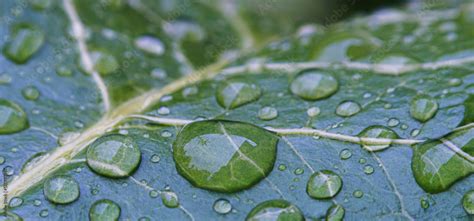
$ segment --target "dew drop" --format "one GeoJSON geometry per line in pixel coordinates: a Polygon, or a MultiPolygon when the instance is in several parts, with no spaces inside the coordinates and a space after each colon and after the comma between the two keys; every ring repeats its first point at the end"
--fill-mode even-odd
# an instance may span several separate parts
{"type": "Polygon", "coordinates": [[[313,69],[308,69],[310,70],[305,70],[299,73],[293,81],[291,82],[290,89],[292,93],[304,99],[309,100],[317,100],[329,97],[337,91],[339,86],[338,81],[332,75],[321,72],[313,69]]]}
{"type": "Polygon", "coordinates": [[[167,75],[166,71],[160,68],[154,68],[151,72],[150,74],[152,78],[161,79],[161,80],[166,79],[167,75]]]}
{"type": "Polygon", "coordinates": [[[462,201],[463,207],[466,212],[470,215],[474,215],[474,190],[472,190],[468,192],[463,196],[462,201]]]}
{"type": "MultiPolygon", "coordinates": [[[[375,125],[377,126],[372,126],[368,127],[362,131],[359,135],[362,138],[371,138],[392,139],[397,139],[398,135],[392,130],[387,127],[375,125]]],[[[373,144],[369,142],[362,139],[362,147],[369,150],[374,151],[382,150],[390,146],[390,143],[384,144],[373,144]]]]}
{"type": "Polygon", "coordinates": [[[307,184],[306,190],[308,195],[313,198],[318,199],[326,199],[334,197],[341,190],[342,186],[342,180],[339,175],[331,171],[327,170],[321,170],[312,174],[307,184]]]}
{"type": "Polygon", "coordinates": [[[268,175],[273,168],[276,157],[276,147],[278,140],[273,134],[259,127],[249,124],[231,121],[222,121],[211,120],[207,121],[200,121],[189,124],[184,127],[177,136],[176,140],[173,145],[173,155],[176,166],[179,173],[195,186],[205,189],[221,192],[236,192],[250,187],[257,183],[268,175]]]}
{"type": "Polygon", "coordinates": [[[21,169],[21,173],[24,173],[29,170],[35,167],[37,163],[46,157],[48,155],[44,152],[40,152],[35,154],[24,163],[21,169]]]}
{"type": "Polygon", "coordinates": [[[198,94],[199,90],[198,87],[194,86],[190,86],[192,87],[188,87],[184,89],[183,88],[182,95],[183,97],[187,98],[198,94]]]}
{"type": "Polygon", "coordinates": [[[170,109],[166,107],[160,107],[158,110],[158,114],[162,115],[166,115],[170,114],[170,109]]]}
{"type": "Polygon", "coordinates": [[[0,85],[4,84],[8,84],[11,83],[12,79],[11,76],[10,76],[6,74],[0,74],[0,85]]]}
{"type": "Polygon", "coordinates": [[[128,177],[133,173],[140,164],[141,156],[140,150],[132,139],[126,136],[118,134],[110,134],[102,137],[98,139],[88,147],[86,156],[88,165],[95,173],[108,177],[117,178],[128,177]]]}
{"type": "Polygon", "coordinates": [[[58,140],[58,144],[62,146],[63,146],[80,136],[80,133],[78,132],[66,132],[61,134],[60,135],[58,140]]]}
{"type": "MultiPolygon", "coordinates": [[[[119,66],[119,64],[115,57],[107,52],[103,51],[93,51],[89,54],[91,54],[92,64],[93,62],[94,69],[98,71],[98,73],[102,75],[106,75],[114,72],[118,70],[119,66]]],[[[82,65],[80,66],[85,67],[83,63],[82,65]]]]}
{"type": "Polygon", "coordinates": [[[143,51],[151,54],[158,55],[158,56],[164,54],[165,50],[165,47],[161,40],[151,36],[141,36],[134,41],[135,46],[139,49],[143,51]]]}
{"type": "Polygon", "coordinates": [[[13,167],[9,166],[7,166],[3,168],[2,172],[6,175],[8,176],[12,176],[14,174],[14,170],[13,167]]]}
{"type": "Polygon", "coordinates": [[[420,201],[420,206],[424,209],[425,209],[429,208],[430,204],[428,200],[424,198],[421,198],[420,201]]]}
{"type": "Polygon", "coordinates": [[[368,161],[364,158],[360,158],[358,162],[361,164],[364,164],[368,161]]]}
{"type": "Polygon", "coordinates": [[[4,211],[6,210],[2,209],[0,211],[0,220],[5,221],[23,221],[23,218],[16,214],[9,211],[4,211]]]}
{"type": "Polygon", "coordinates": [[[435,99],[427,95],[418,95],[411,101],[410,108],[410,113],[413,118],[421,122],[425,122],[432,118],[436,113],[438,109],[438,104],[435,99]]]}
{"type": "Polygon", "coordinates": [[[365,174],[369,175],[374,173],[374,168],[370,165],[365,165],[363,170],[365,174]]]}
{"type": "Polygon", "coordinates": [[[23,199],[18,197],[14,197],[10,200],[9,205],[9,207],[13,208],[21,206],[23,203],[23,199]]]}
{"type": "Polygon", "coordinates": [[[283,200],[269,200],[259,204],[250,211],[245,220],[248,221],[257,221],[278,220],[304,221],[304,218],[303,214],[298,207],[287,201],[283,200]]]}
{"type": "Polygon", "coordinates": [[[396,118],[390,118],[387,123],[388,126],[391,127],[395,127],[399,125],[400,123],[400,121],[396,118]]]}
{"type": "Polygon", "coordinates": [[[173,134],[170,132],[166,130],[164,130],[163,132],[162,130],[161,136],[165,138],[168,138],[172,136],[173,134]]]}
{"type": "Polygon", "coordinates": [[[158,154],[154,154],[150,157],[150,161],[153,163],[158,163],[161,159],[159,155],[158,154]]]}
{"type": "Polygon", "coordinates": [[[336,109],[336,114],[342,117],[349,117],[354,115],[360,112],[361,110],[361,106],[357,103],[353,101],[345,101],[338,105],[338,106],[336,109]]]}
{"type": "Polygon", "coordinates": [[[316,107],[312,107],[307,110],[307,115],[312,118],[315,117],[320,114],[321,110],[320,112],[320,108],[316,107]]]}
{"type": "Polygon", "coordinates": [[[19,132],[27,128],[29,125],[26,113],[24,111],[19,105],[13,102],[4,99],[0,99],[0,134],[11,134],[19,132]]]}
{"type": "Polygon", "coordinates": [[[363,197],[364,194],[363,191],[359,190],[355,190],[353,193],[353,196],[357,198],[359,198],[363,197]]]}
{"type": "Polygon", "coordinates": [[[4,55],[13,61],[20,64],[27,62],[30,57],[40,49],[44,42],[45,37],[43,32],[38,28],[30,24],[23,23],[15,26],[11,31],[12,35],[9,41],[5,45],[3,49],[4,55]]]}
{"type": "Polygon", "coordinates": [[[352,154],[352,152],[348,149],[343,149],[340,153],[339,155],[342,160],[346,160],[350,158],[351,158],[352,154]]]}
{"type": "Polygon", "coordinates": [[[279,170],[281,171],[285,171],[287,168],[288,167],[284,164],[280,164],[278,167],[279,170]]]}
{"type": "Polygon", "coordinates": [[[40,95],[40,93],[38,89],[36,87],[32,86],[27,86],[29,87],[25,87],[22,91],[22,94],[25,99],[30,100],[37,100],[40,95]]]}
{"type": "Polygon", "coordinates": [[[53,203],[60,204],[67,204],[72,202],[78,199],[79,195],[79,186],[77,182],[73,178],[69,176],[59,175],[61,176],[55,176],[48,179],[44,182],[43,192],[47,200],[53,203]]]}
{"type": "Polygon", "coordinates": [[[29,0],[30,3],[34,9],[39,10],[44,10],[49,8],[52,4],[52,1],[54,0],[29,0]]]}
{"type": "Polygon", "coordinates": [[[91,207],[89,211],[89,220],[92,221],[117,221],[119,218],[121,213],[121,209],[118,204],[110,200],[106,199],[102,199],[95,202],[94,203],[91,207]]]}
{"type": "Polygon", "coordinates": [[[57,67],[56,68],[56,74],[63,77],[68,77],[72,76],[73,73],[71,69],[70,69],[66,66],[61,65],[57,67]]]}
{"type": "Polygon", "coordinates": [[[450,86],[454,86],[452,87],[459,86],[463,83],[462,79],[456,78],[451,78],[453,79],[449,79],[448,84],[450,86]]]}
{"type": "Polygon", "coordinates": [[[296,175],[300,175],[304,173],[304,169],[300,168],[296,168],[298,169],[295,169],[294,174],[296,175]]]}
{"type": "Polygon", "coordinates": [[[37,207],[41,206],[42,204],[41,200],[37,199],[36,198],[33,202],[33,205],[37,207]]]}
{"type": "Polygon", "coordinates": [[[44,209],[40,211],[39,216],[45,218],[43,217],[47,217],[49,214],[49,213],[48,209],[44,209]]]}
{"type": "Polygon", "coordinates": [[[345,210],[341,205],[335,204],[334,204],[327,210],[326,217],[326,221],[342,221],[345,215],[345,210]]]}
{"type": "Polygon", "coordinates": [[[149,192],[149,196],[152,198],[156,198],[161,194],[156,190],[152,190],[149,192]]]}
{"type": "Polygon", "coordinates": [[[230,202],[226,199],[219,199],[215,201],[213,207],[214,211],[220,214],[226,214],[232,211],[232,206],[230,202]]]}
{"type": "Polygon", "coordinates": [[[278,115],[278,110],[272,107],[264,107],[258,111],[258,117],[262,120],[270,120],[275,119],[278,115]]]}
{"type": "Polygon", "coordinates": [[[219,105],[225,108],[230,109],[236,108],[245,104],[247,104],[256,100],[259,99],[262,93],[261,89],[256,85],[243,82],[238,82],[233,81],[229,82],[222,82],[218,87],[216,93],[216,98],[219,105]]]}
{"type": "Polygon", "coordinates": [[[164,205],[169,208],[175,208],[179,207],[179,200],[177,195],[176,194],[176,193],[169,191],[163,191],[161,194],[161,198],[164,205]]]}
{"type": "Polygon", "coordinates": [[[415,129],[411,131],[410,135],[413,137],[415,137],[419,135],[420,131],[419,129],[415,129]]]}

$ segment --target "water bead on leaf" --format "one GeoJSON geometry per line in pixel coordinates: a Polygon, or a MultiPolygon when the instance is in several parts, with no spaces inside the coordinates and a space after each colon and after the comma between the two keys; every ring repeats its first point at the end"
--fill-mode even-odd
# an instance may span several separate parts
{"type": "Polygon", "coordinates": [[[299,73],[291,83],[290,88],[291,92],[301,98],[308,100],[317,100],[329,97],[333,94],[338,90],[339,84],[336,78],[329,74],[313,69],[308,69],[310,70],[305,70],[299,73]]]}
{"type": "Polygon", "coordinates": [[[0,134],[10,134],[19,132],[25,129],[29,126],[27,116],[23,109],[17,104],[8,100],[0,99],[0,134]]]}
{"type": "Polygon", "coordinates": [[[57,204],[67,204],[72,202],[79,198],[79,186],[75,179],[69,176],[59,175],[61,176],[56,176],[52,177],[45,181],[43,189],[43,192],[46,198],[50,201],[57,204]]]}
{"type": "Polygon", "coordinates": [[[218,103],[223,107],[228,109],[232,109],[254,101],[260,98],[262,91],[257,85],[243,82],[237,82],[231,81],[229,82],[222,82],[218,87],[216,93],[216,98],[218,103]]]}
{"type": "Polygon", "coordinates": [[[4,55],[13,61],[20,64],[27,62],[29,58],[39,50],[44,43],[45,37],[44,33],[37,27],[33,25],[25,23],[20,23],[22,24],[15,25],[12,30],[12,35],[9,41],[5,45],[3,49],[4,55]]]}
{"type": "Polygon", "coordinates": [[[307,192],[310,197],[317,199],[324,199],[331,198],[337,194],[341,190],[342,186],[342,180],[339,175],[331,171],[327,170],[321,170],[312,174],[307,184],[307,192]]]}
{"type": "Polygon", "coordinates": [[[118,204],[110,200],[106,199],[102,199],[95,202],[94,203],[91,207],[89,211],[89,220],[92,221],[117,221],[119,218],[121,213],[121,209],[118,204]]]}
{"type": "Polygon", "coordinates": [[[410,104],[410,113],[413,118],[421,122],[425,122],[432,118],[436,113],[438,109],[438,104],[435,99],[427,95],[420,95],[413,98],[413,99],[410,104]]]}
{"type": "Polygon", "coordinates": [[[301,221],[305,220],[303,215],[299,208],[287,201],[283,200],[269,200],[259,204],[250,211],[245,220],[248,221],[266,221],[271,220],[280,221],[301,221]]]}

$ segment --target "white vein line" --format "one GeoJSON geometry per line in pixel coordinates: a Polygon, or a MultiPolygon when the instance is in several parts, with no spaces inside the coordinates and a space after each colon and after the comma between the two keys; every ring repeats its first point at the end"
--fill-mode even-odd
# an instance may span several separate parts
{"type": "Polygon", "coordinates": [[[195,219],[192,214],[193,213],[191,213],[185,208],[181,205],[178,207],[192,220],[190,221],[195,221],[195,219]]]}
{"type": "MultiPolygon", "coordinates": [[[[374,64],[358,62],[338,62],[334,63],[330,62],[286,62],[264,63],[260,64],[261,68],[271,71],[282,71],[290,73],[300,70],[312,68],[328,69],[328,68],[353,70],[364,71],[369,71],[384,75],[392,75],[397,76],[409,72],[419,70],[435,70],[448,67],[460,67],[465,64],[474,63],[474,56],[468,56],[468,57],[457,59],[452,59],[443,61],[431,62],[416,64],[374,64]]],[[[234,75],[251,70],[250,64],[243,65],[226,68],[221,71],[221,75],[234,75]]],[[[257,74],[262,72],[258,72],[257,74]]]]}
{"type": "Polygon", "coordinates": [[[272,181],[267,178],[265,172],[260,168],[258,164],[254,163],[256,162],[254,161],[240,151],[240,149],[234,141],[227,132],[227,131],[222,123],[219,123],[220,129],[223,134],[228,140],[229,142],[237,152],[243,160],[247,161],[248,162],[254,166],[263,176],[265,180],[266,181],[267,181],[274,191],[275,190],[283,199],[283,195],[281,191],[272,181]]]}
{"type": "Polygon", "coordinates": [[[170,126],[180,126],[188,124],[194,122],[190,120],[173,119],[169,118],[152,117],[154,116],[140,115],[136,114],[134,115],[130,115],[127,117],[131,118],[135,118],[147,120],[158,124],[170,126]]]}
{"type": "Polygon", "coordinates": [[[372,155],[376,160],[381,167],[383,172],[387,178],[392,188],[400,203],[400,206],[401,212],[404,216],[410,220],[416,220],[406,211],[405,206],[403,201],[403,197],[398,190],[398,189],[385,166],[381,160],[376,154],[372,152],[372,155]]]}
{"type": "Polygon", "coordinates": [[[471,156],[465,152],[455,144],[448,140],[444,138],[439,139],[442,141],[445,146],[446,146],[454,152],[468,161],[472,163],[474,163],[474,157],[471,156]]]}
{"type": "Polygon", "coordinates": [[[297,150],[293,145],[286,137],[282,137],[283,140],[287,143],[290,148],[298,157],[313,174],[315,171],[314,169],[306,160],[297,150]]]}
{"type": "Polygon", "coordinates": [[[87,73],[91,74],[96,85],[100,91],[104,105],[105,110],[107,113],[110,109],[110,100],[107,88],[103,80],[97,71],[96,71],[85,42],[86,42],[86,32],[84,26],[81,21],[79,17],[71,0],[63,0],[64,8],[67,14],[72,26],[73,35],[77,42],[79,47],[80,56],[81,62],[84,67],[83,67],[87,73]]]}

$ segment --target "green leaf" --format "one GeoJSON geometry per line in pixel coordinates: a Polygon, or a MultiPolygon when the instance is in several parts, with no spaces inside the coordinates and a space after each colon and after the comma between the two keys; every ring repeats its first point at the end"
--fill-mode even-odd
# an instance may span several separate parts
{"type": "Polygon", "coordinates": [[[248,1],[63,0],[59,1],[41,0],[17,1],[0,1],[0,85],[0,164],[3,168],[4,194],[0,198],[6,219],[91,220],[254,220],[267,215],[284,220],[373,220],[395,220],[472,219],[473,148],[471,141],[474,131],[472,123],[474,72],[474,5],[469,2],[438,4],[418,2],[354,17],[332,25],[325,21],[328,11],[311,18],[313,8],[321,9],[319,0],[307,6],[304,0],[256,5],[248,1]],[[319,16],[321,25],[308,23],[319,16]]]}

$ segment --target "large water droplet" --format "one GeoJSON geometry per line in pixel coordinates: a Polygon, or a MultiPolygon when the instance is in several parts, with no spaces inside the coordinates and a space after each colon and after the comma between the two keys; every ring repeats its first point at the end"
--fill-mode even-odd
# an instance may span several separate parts
{"type": "Polygon", "coordinates": [[[24,111],[19,105],[13,102],[4,99],[0,99],[0,134],[10,134],[14,133],[19,132],[27,128],[29,125],[26,113],[24,111]]]}
{"type": "Polygon", "coordinates": [[[370,138],[391,139],[397,139],[398,135],[392,130],[386,127],[377,125],[376,126],[372,126],[368,127],[362,131],[359,135],[360,138],[361,136],[362,147],[369,150],[374,151],[382,150],[390,146],[390,142],[383,142],[379,144],[371,141],[367,139],[364,140],[363,138],[370,138]]]}
{"type": "Polygon", "coordinates": [[[95,202],[94,203],[91,207],[89,211],[89,220],[92,221],[116,221],[120,218],[121,209],[118,204],[110,200],[106,199],[102,199],[95,202]]]}
{"type": "Polygon", "coordinates": [[[339,175],[331,171],[327,170],[321,170],[312,174],[307,184],[307,192],[310,197],[317,199],[326,199],[334,197],[342,188],[342,180],[339,175]]]}
{"type": "Polygon", "coordinates": [[[321,72],[313,69],[305,70],[300,72],[292,82],[290,86],[290,89],[292,93],[304,99],[311,100],[316,100],[325,98],[330,96],[335,93],[338,89],[339,84],[337,80],[332,75],[321,72]]]}
{"type": "Polygon", "coordinates": [[[44,159],[45,155],[46,156],[48,155],[44,152],[40,152],[35,154],[24,163],[21,169],[21,173],[24,173],[29,170],[35,167],[37,163],[43,159],[44,159]]]}
{"type": "MultiPolygon", "coordinates": [[[[104,75],[112,73],[119,69],[119,63],[115,57],[107,52],[103,51],[93,51],[90,53],[91,57],[94,68],[97,70],[99,74],[104,75]]],[[[84,65],[81,66],[84,67],[84,65]]]]}
{"type": "Polygon", "coordinates": [[[169,208],[174,208],[179,207],[179,200],[177,195],[176,194],[176,193],[169,191],[163,191],[161,194],[162,201],[165,206],[169,208]]]}
{"type": "Polygon", "coordinates": [[[264,107],[258,111],[258,117],[262,120],[270,120],[275,119],[278,115],[278,110],[272,107],[264,107]]]}
{"type": "Polygon", "coordinates": [[[115,178],[128,177],[133,173],[140,164],[141,156],[140,150],[132,139],[126,136],[117,134],[110,134],[102,137],[98,139],[88,147],[86,158],[87,158],[87,163],[92,170],[97,173],[104,176],[115,178]]]}
{"type": "Polygon", "coordinates": [[[230,203],[227,199],[219,199],[215,201],[213,207],[214,211],[215,211],[220,214],[225,214],[229,213],[232,209],[232,205],[230,203]]]}
{"type": "Polygon", "coordinates": [[[135,46],[141,50],[151,54],[158,55],[162,55],[165,51],[165,47],[163,43],[158,39],[154,37],[150,36],[141,36],[134,41],[135,46]]]}
{"type": "Polygon", "coordinates": [[[6,211],[2,209],[1,211],[0,209],[0,221],[23,221],[23,218],[16,214],[8,211],[6,211]]]}
{"type": "Polygon", "coordinates": [[[200,121],[189,124],[184,127],[178,135],[173,147],[173,154],[178,172],[190,182],[197,187],[220,192],[234,192],[248,188],[257,183],[268,175],[273,168],[276,156],[276,146],[279,139],[269,132],[263,129],[253,125],[239,122],[209,120],[211,121],[200,121]]]}
{"type": "Polygon", "coordinates": [[[337,204],[333,205],[327,210],[326,217],[326,221],[342,221],[344,217],[345,213],[345,209],[340,205],[337,204]]]}
{"type": "Polygon", "coordinates": [[[55,176],[45,181],[44,185],[43,192],[47,200],[57,204],[67,204],[72,202],[79,198],[79,185],[72,177],[60,175],[61,176],[55,176]]]}
{"type": "Polygon", "coordinates": [[[354,115],[360,112],[361,108],[361,106],[357,103],[353,101],[345,101],[338,105],[338,106],[336,109],[336,114],[342,117],[349,117],[354,115]]]}
{"type": "Polygon", "coordinates": [[[254,207],[246,217],[246,221],[291,221],[303,221],[304,217],[302,213],[299,208],[287,201],[283,200],[270,200],[261,203],[254,207]]]}
{"type": "Polygon", "coordinates": [[[34,53],[38,51],[43,44],[45,38],[44,34],[40,29],[35,26],[25,23],[17,25],[12,29],[12,35],[9,41],[5,45],[3,49],[4,55],[13,61],[20,64],[25,63],[34,53]]]}
{"type": "Polygon", "coordinates": [[[462,203],[464,210],[470,215],[474,215],[474,190],[472,190],[468,192],[463,196],[462,203]]]}
{"type": "Polygon", "coordinates": [[[417,95],[411,102],[410,109],[410,113],[413,118],[419,121],[424,122],[425,122],[432,118],[436,113],[438,109],[438,104],[435,99],[427,95],[417,95]]]}
{"type": "Polygon", "coordinates": [[[228,109],[232,109],[254,101],[258,99],[262,93],[261,89],[256,85],[243,82],[231,82],[233,81],[227,82],[227,81],[221,83],[218,87],[216,93],[216,98],[218,103],[223,107],[228,109]]]}

